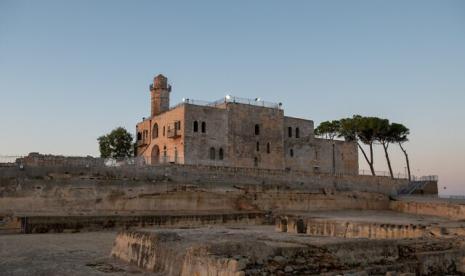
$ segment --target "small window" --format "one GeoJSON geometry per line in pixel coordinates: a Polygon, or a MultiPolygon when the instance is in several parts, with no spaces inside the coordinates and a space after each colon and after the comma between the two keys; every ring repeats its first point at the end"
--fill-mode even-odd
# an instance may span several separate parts
{"type": "Polygon", "coordinates": [[[202,121],[201,128],[202,133],[206,133],[206,124],[207,123],[203,122],[202,121]]]}
{"type": "Polygon", "coordinates": [[[257,140],[256,145],[256,151],[259,152],[260,150],[260,144],[257,140]]]}
{"type": "Polygon", "coordinates": [[[254,159],[254,166],[257,167],[258,167],[258,159],[256,156],[254,159]]]}
{"type": "Polygon", "coordinates": [[[222,148],[220,148],[219,151],[219,160],[223,160],[224,158],[224,153],[222,148]]]}
{"type": "Polygon", "coordinates": [[[158,125],[156,122],[153,126],[152,133],[152,139],[158,138],[158,125]]]}
{"type": "Polygon", "coordinates": [[[288,137],[292,137],[292,127],[288,127],[288,137]]]}
{"type": "Polygon", "coordinates": [[[211,161],[212,160],[215,160],[215,148],[211,147],[209,152],[210,156],[211,161]]]}
{"type": "Polygon", "coordinates": [[[193,130],[194,132],[198,132],[198,122],[196,121],[194,121],[193,126],[193,130]]]}
{"type": "Polygon", "coordinates": [[[260,127],[257,123],[255,126],[255,135],[259,135],[260,133],[260,127]]]}
{"type": "Polygon", "coordinates": [[[166,144],[163,148],[163,154],[166,159],[167,156],[167,149],[166,144]]]}
{"type": "Polygon", "coordinates": [[[137,134],[137,140],[142,140],[142,134],[143,133],[139,132],[137,134]]]}
{"type": "Polygon", "coordinates": [[[299,128],[296,128],[295,131],[295,136],[296,138],[300,138],[300,132],[299,128]]]}
{"type": "Polygon", "coordinates": [[[269,154],[271,151],[271,147],[270,142],[268,142],[266,148],[266,152],[269,154]]]}
{"type": "Polygon", "coordinates": [[[181,122],[180,121],[176,121],[175,124],[175,130],[180,130],[181,128],[181,122]]]}
{"type": "Polygon", "coordinates": [[[165,126],[163,126],[163,136],[165,136],[165,126]]]}
{"type": "Polygon", "coordinates": [[[290,156],[293,157],[294,156],[294,152],[293,149],[290,149],[290,156]]]}

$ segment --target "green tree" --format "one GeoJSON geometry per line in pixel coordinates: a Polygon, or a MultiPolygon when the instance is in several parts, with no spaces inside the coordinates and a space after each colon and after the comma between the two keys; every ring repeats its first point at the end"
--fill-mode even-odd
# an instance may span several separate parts
{"type": "Polygon", "coordinates": [[[352,141],[356,142],[370,168],[372,175],[375,176],[373,151],[373,147],[376,140],[376,135],[380,128],[379,123],[379,118],[373,117],[364,117],[359,115],[355,115],[351,118],[340,119],[340,132],[339,136],[344,138],[348,141],[352,141]],[[361,142],[369,147],[369,156],[363,147],[362,147],[360,142],[361,142]]]}
{"type": "Polygon", "coordinates": [[[385,155],[389,171],[391,178],[394,178],[392,167],[389,155],[388,149],[391,142],[394,142],[394,130],[393,125],[389,123],[389,120],[385,119],[375,118],[376,122],[375,124],[377,129],[377,131],[375,131],[375,139],[382,145],[385,155]]]}
{"type": "Polygon", "coordinates": [[[324,137],[328,139],[332,140],[339,135],[340,131],[340,121],[338,120],[334,120],[332,121],[325,121],[321,123],[320,124],[315,130],[315,135],[324,137]]]}
{"type": "Polygon", "coordinates": [[[100,153],[102,158],[113,158],[120,159],[132,156],[134,148],[133,145],[133,136],[126,129],[122,127],[118,127],[109,133],[98,138],[100,153]]]}
{"type": "Polygon", "coordinates": [[[325,121],[321,123],[320,124],[315,130],[315,135],[319,136],[324,137],[331,140],[332,146],[332,172],[334,175],[336,170],[335,151],[335,145],[334,140],[340,133],[340,131],[341,125],[339,120],[335,120],[331,121],[325,121]]]}
{"type": "Polygon", "coordinates": [[[391,128],[392,142],[398,143],[401,149],[404,154],[406,161],[406,165],[408,173],[408,178],[410,182],[411,180],[411,174],[409,158],[408,154],[406,150],[403,145],[404,143],[408,141],[408,135],[410,134],[410,130],[405,126],[403,124],[395,123],[391,123],[391,128]]]}

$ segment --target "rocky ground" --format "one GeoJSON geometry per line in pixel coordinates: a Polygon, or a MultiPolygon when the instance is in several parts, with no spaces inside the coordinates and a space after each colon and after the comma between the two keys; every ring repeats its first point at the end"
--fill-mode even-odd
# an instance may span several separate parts
{"type": "Polygon", "coordinates": [[[0,235],[0,275],[13,275],[17,276],[24,275],[61,275],[149,275],[136,267],[127,265],[110,257],[110,252],[117,232],[94,232],[92,233],[43,234],[28,234],[0,235]]]}
{"type": "Polygon", "coordinates": [[[462,275],[464,255],[463,242],[460,237],[400,239],[393,240],[353,239],[334,237],[314,237],[304,234],[276,232],[273,226],[258,226],[228,227],[217,226],[191,229],[145,229],[123,232],[118,235],[111,255],[127,262],[136,263],[141,267],[167,275],[336,275],[397,275],[390,272],[409,273],[418,273],[418,275],[462,275]]]}

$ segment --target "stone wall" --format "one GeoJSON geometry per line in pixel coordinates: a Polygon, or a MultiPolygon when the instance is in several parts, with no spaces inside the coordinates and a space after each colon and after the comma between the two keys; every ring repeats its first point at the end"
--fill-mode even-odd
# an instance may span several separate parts
{"type": "Polygon", "coordinates": [[[149,163],[154,164],[161,162],[169,162],[184,163],[184,137],[183,133],[185,128],[184,124],[185,112],[185,106],[182,105],[169,111],[145,120],[137,125],[136,130],[137,133],[142,133],[142,139],[137,141],[137,154],[144,157],[149,163]],[[180,122],[180,129],[175,131],[175,122],[180,122]],[[177,131],[177,135],[173,136],[169,135],[170,130],[173,133],[177,131]],[[155,134],[154,127],[156,123],[158,130],[157,134],[155,134]],[[149,133],[146,135],[143,133],[149,133]]]}
{"type": "Polygon", "coordinates": [[[228,118],[226,110],[224,109],[186,104],[185,107],[186,111],[184,121],[184,130],[183,134],[185,155],[186,156],[185,163],[188,164],[213,164],[226,166],[232,164],[232,154],[230,151],[230,144],[227,133],[228,133],[228,118]],[[213,160],[210,157],[210,149],[213,148],[215,152],[215,156],[213,160]],[[219,154],[221,148],[223,152],[223,157],[220,161],[219,154]],[[194,131],[194,122],[197,122],[197,131],[194,131]],[[205,123],[205,132],[202,131],[202,123],[205,123]]]}
{"type": "Polygon", "coordinates": [[[51,155],[36,153],[30,153],[29,155],[15,160],[18,165],[38,167],[55,167],[59,166],[80,167],[104,166],[104,159],[95,158],[91,156],[83,157],[75,157],[55,155],[51,155]]]}
{"type": "Polygon", "coordinates": [[[229,152],[232,166],[239,167],[256,167],[268,169],[284,169],[284,164],[283,139],[282,128],[284,115],[283,110],[275,108],[268,108],[251,105],[235,103],[227,103],[228,119],[229,152]],[[258,127],[258,134],[256,134],[255,129],[256,124],[258,127]],[[270,148],[269,153],[266,149],[269,142],[270,148]]]}
{"type": "Polygon", "coordinates": [[[379,177],[313,175],[305,173],[289,172],[268,170],[178,165],[108,168],[102,167],[47,167],[2,168],[0,172],[0,213],[31,214],[89,214],[111,214],[138,211],[182,212],[191,211],[295,211],[353,209],[387,209],[389,202],[388,195],[399,186],[404,186],[405,181],[379,177]]]}
{"type": "Polygon", "coordinates": [[[320,172],[327,173],[337,172],[343,174],[358,174],[359,169],[358,158],[358,149],[356,143],[337,140],[319,139],[317,137],[314,141],[314,151],[312,154],[315,159],[315,165],[320,172]]]}
{"type": "Polygon", "coordinates": [[[395,211],[414,214],[419,215],[427,215],[443,217],[448,218],[454,220],[465,220],[465,202],[457,202],[438,199],[432,198],[418,198],[412,197],[410,198],[403,198],[399,200],[395,200],[390,202],[390,209],[395,211]]]}

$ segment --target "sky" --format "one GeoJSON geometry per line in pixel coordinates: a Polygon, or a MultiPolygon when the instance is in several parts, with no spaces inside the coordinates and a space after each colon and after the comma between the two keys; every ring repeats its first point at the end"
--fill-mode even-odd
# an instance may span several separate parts
{"type": "MultiPolygon", "coordinates": [[[[349,117],[355,114],[383,117],[406,125],[411,129],[410,142],[405,144],[410,156],[413,175],[439,175],[441,194],[465,195],[465,39],[465,1],[330,1],[85,1],[42,1],[0,0],[0,155],[22,155],[33,152],[69,155],[99,155],[96,138],[120,125],[135,132],[135,124],[150,113],[149,84],[154,76],[161,73],[168,77],[173,87],[171,104],[179,102],[183,97],[211,101],[221,98],[228,94],[249,98],[259,97],[267,101],[282,102],[286,115],[311,119],[318,125],[322,121],[349,117]]],[[[396,173],[405,173],[405,163],[402,153],[395,144],[390,149],[396,173]]],[[[376,171],[388,171],[381,147],[377,147],[375,158],[376,171]]],[[[365,162],[360,154],[360,168],[367,169],[365,162]]]]}

